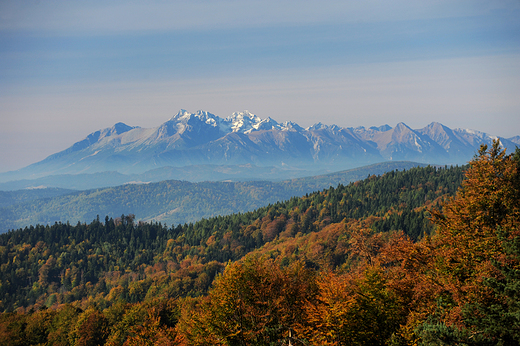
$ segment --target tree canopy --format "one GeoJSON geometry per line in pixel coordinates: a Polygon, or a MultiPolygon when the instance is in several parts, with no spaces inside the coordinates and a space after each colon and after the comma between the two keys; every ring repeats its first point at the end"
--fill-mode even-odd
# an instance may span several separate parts
{"type": "Polygon", "coordinates": [[[94,221],[90,224],[37,226],[0,235],[0,289],[4,313],[0,315],[0,343],[8,345],[58,344],[63,345],[105,344],[110,345],[266,345],[281,344],[306,345],[518,345],[520,341],[520,240],[518,227],[520,220],[520,151],[507,155],[497,140],[491,147],[483,146],[468,167],[411,169],[405,172],[395,172],[281,202],[249,213],[214,218],[168,228],[160,224],[136,224],[131,216],[94,221]]]}

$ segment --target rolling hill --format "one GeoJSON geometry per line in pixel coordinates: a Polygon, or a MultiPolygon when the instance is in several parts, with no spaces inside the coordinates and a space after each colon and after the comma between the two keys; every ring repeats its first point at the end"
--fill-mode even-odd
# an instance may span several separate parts
{"type": "MultiPolygon", "coordinates": [[[[59,196],[24,201],[19,199],[4,202],[6,206],[0,208],[0,232],[5,232],[9,229],[22,228],[29,225],[43,224],[89,222],[97,217],[107,215],[114,218],[124,214],[134,214],[138,221],[154,221],[170,224],[181,224],[215,216],[250,211],[263,206],[330,187],[348,183],[365,178],[369,175],[380,175],[388,171],[408,169],[422,165],[414,162],[387,162],[340,172],[317,176],[293,179],[281,182],[256,181],[246,182],[205,182],[193,183],[186,181],[171,180],[145,184],[129,184],[111,187],[72,192],[59,196]]],[[[23,194],[25,190],[11,192],[11,194],[23,194]]],[[[37,190],[40,194],[47,189],[37,190]]],[[[69,190],[59,190],[65,192],[69,190]]]]}

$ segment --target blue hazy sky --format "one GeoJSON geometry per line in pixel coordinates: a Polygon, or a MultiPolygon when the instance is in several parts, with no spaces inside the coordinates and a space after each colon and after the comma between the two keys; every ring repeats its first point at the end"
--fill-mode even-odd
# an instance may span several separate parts
{"type": "Polygon", "coordinates": [[[319,122],[347,127],[391,125],[403,122],[413,128],[421,128],[436,120],[450,127],[470,128],[505,137],[520,135],[520,1],[331,1],[287,0],[197,1],[0,1],[0,171],[18,169],[68,147],[92,132],[119,122],[145,127],[154,127],[166,121],[181,108],[194,112],[200,109],[225,117],[236,111],[248,110],[263,118],[270,117],[278,121],[294,121],[305,127],[319,122]]]}

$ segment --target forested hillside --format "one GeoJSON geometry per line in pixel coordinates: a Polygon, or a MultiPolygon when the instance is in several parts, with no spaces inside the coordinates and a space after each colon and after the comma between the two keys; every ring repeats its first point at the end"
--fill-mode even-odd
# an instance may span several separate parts
{"type": "Polygon", "coordinates": [[[115,218],[123,214],[134,214],[139,221],[156,221],[169,224],[181,224],[215,216],[250,211],[280,201],[340,184],[345,184],[365,178],[370,174],[382,174],[387,171],[408,169],[421,165],[413,162],[387,162],[335,173],[313,177],[296,179],[280,182],[257,181],[249,182],[202,182],[196,183],[185,181],[171,180],[146,184],[132,184],[68,193],[62,189],[23,190],[10,192],[0,192],[0,233],[30,225],[64,223],[90,222],[99,215],[115,218]]]}
{"type": "MultiPolygon", "coordinates": [[[[0,235],[1,254],[4,265],[0,269],[2,280],[0,290],[3,308],[9,310],[38,303],[42,304],[50,297],[51,302],[69,302],[86,297],[92,293],[85,290],[87,282],[96,293],[101,289],[107,295],[111,288],[102,277],[108,273],[144,272],[144,267],[162,263],[180,264],[184,259],[196,257],[196,261],[203,265],[213,261],[221,263],[238,260],[248,253],[276,239],[300,236],[319,231],[330,224],[371,217],[373,229],[378,232],[401,229],[415,239],[431,231],[432,227],[427,219],[423,205],[435,203],[448,195],[452,195],[460,185],[463,168],[438,169],[429,167],[399,172],[392,171],[380,177],[372,176],[364,180],[281,202],[251,212],[207,219],[193,223],[168,227],[158,223],[134,223],[133,216],[124,216],[114,219],[95,220],[89,224],[79,224],[74,225],[58,223],[51,226],[39,226],[26,228],[0,235]],[[81,284],[80,295],[75,294],[81,284]]],[[[177,294],[186,295],[192,289],[184,289],[177,294]]],[[[145,297],[139,296],[129,300],[138,301],[145,297]]],[[[201,287],[200,294],[208,287],[201,287]]]]}
{"type": "Polygon", "coordinates": [[[28,189],[13,191],[0,191],[0,208],[1,208],[13,205],[27,203],[27,202],[39,199],[46,199],[67,194],[73,193],[74,190],[58,188],[35,188],[33,189],[28,189]]]}
{"type": "Polygon", "coordinates": [[[517,285],[520,248],[517,225],[520,220],[520,154],[506,156],[497,143],[491,148],[484,147],[468,168],[416,168],[403,172],[393,172],[271,205],[252,212],[202,220],[197,223],[167,227],[160,224],[135,223],[131,215],[113,219],[95,220],[89,224],[41,226],[0,234],[0,295],[5,312],[0,318],[0,343],[8,345],[46,344],[75,345],[105,344],[110,345],[166,344],[197,345],[267,345],[286,342],[307,345],[408,345],[491,344],[516,345],[520,340],[520,327],[517,302],[520,295],[517,285]]]}

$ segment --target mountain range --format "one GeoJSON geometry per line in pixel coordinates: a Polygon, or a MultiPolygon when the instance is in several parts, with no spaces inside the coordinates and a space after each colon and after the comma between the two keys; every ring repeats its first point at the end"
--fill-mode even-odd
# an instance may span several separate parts
{"type": "MultiPolygon", "coordinates": [[[[200,167],[206,165],[243,167],[248,164],[251,171],[257,171],[256,167],[271,167],[278,170],[301,171],[299,176],[336,171],[386,161],[411,161],[430,164],[464,164],[474,156],[481,144],[490,144],[496,137],[483,132],[465,129],[451,129],[444,125],[434,122],[421,129],[413,129],[401,122],[393,128],[387,125],[376,127],[343,127],[318,123],[305,129],[292,121],[280,123],[270,118],[262,119],[248,111],[236,112],[224,119],[205,111],[191,113],[182,109],[165,123],[153,128],[144,128],[118,123],[112,127],[97,131],[64,150],[19,170],[0,174],[0,182],[27,179],[35,179],[52,175],[116,172],[123,174],[138,174],[164,167],[200,167]]],[[[519,136],[510,139],[500,138],[503,146],[511,150],[520,142],[519,136]]],[[[188,179],[197,169],[193,168],[186,175],[188,179]]]]}

